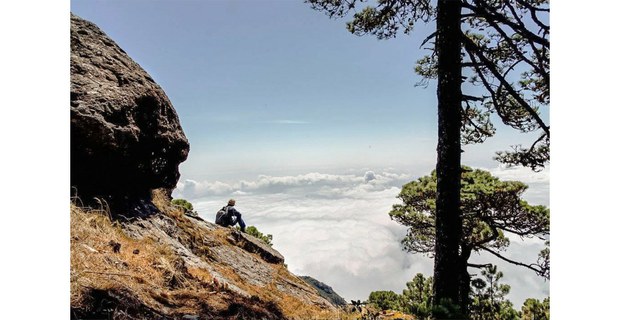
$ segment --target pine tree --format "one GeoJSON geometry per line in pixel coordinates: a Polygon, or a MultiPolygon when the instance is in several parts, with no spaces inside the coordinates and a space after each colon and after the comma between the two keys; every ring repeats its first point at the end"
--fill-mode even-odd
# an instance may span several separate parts
{"type": "Polygon", "coordinates": [[[431,315],[432,307],[431,303],[432,293],[432,287],[433,277],[425,278],[423,274],[417,273],[411,281],[406,283],[406,287],[403,291],[400,302],[401,302],[400,310],[409,314],[415,315],[417,319],[426,319],[431,315]]]}
{"type": "Polygon", "coordinates": [[[477,278],[472,281],[472,296],[470,308],[470,320],[519,320],[519,313],[513,307],[512,303],[504,297],[510,292],[510,286],[506,284],[501,284],[500,281],[503,276],[502,272],[497,270],[496,266],[492,265],[485,268],[481,272],[482,278],[477,278]]]}
{"type": "Polygon", "coordinates": [[[324,11],[331,18],[345,16],[354,10],[353,20],[347,23],[347,29],[357,35],[371,34],[380,39],[395,37],[401,30],[406,34],[412,33],[416,22],[436,21],[436,29],[421,44],[434,43],[429,49],[431,54],[421,59],[416,71],[427,79],[437,79],[438,110],[437,183],[435,243],[434,296],[436,301],[457,302],[465,308],[464,294],[457,289],[469,281],[453,269],[457,266],[462,225],[459,200],[460,188],[459,184],[461,143],[481,143],[496,132],[490,116],[495,113],[503,123],[522,132],[540,132],[539,136],[529,148],[517,145],[510,151],[498,152],[495,158],[501,162],[528,166],[535,170],[542,168],[549,160],[550,127],[543,120],[539,109],[549,105],[549,29],[548,18],[549,8],[547,0],[439,0],[435,2],[428,0],[378,0],[375,6],[368,6],[357,11],[357,6],[365,0],[307,0],[315,10],[324,11]],[[471,87],[471,94],[462,94],[463,82],[471,87]]]}
{"type": "MultiPolygon", "coordinates": [[[[504,261],[527,268],[546,278],[549,278],[549,251],[548,247],[541,251],[539,261],[526,263],[510,259],[503,254],[510,244],[507,234],[511,233],[520,237],[546,240],[549,234],[549,211],[545,206],[531,205],[521,197],[527,188],[525,184],[515,181],[502,181],[483,170],[473,169],[464,166],[461,181],[461,209],[463,213],[463,231],[459,244],[458,262],[455,268],[463,281],[458,284],[462,311],[469,304],[470,276],[468,268],[486,268],[490,264],[475,264],[468,262],[471,254],[477,252],[486,252],[504,261]]],[[[403,203],[394,205],[389,217],[399,223],[409,227],[406,235],[402,242],[404,249],[410,252],[433,256],[435,252],[436,232],[435,216],[436,212],[437,175],[434,170],[430,176],[425,176],[404,185],[398,197],[403,203]]]]}
{"type": "Polygon", "coordinates": [[[536,299],[530,298],[525,300],[521,310],[522,312],[522,320],[549,320],[550,316],[550,298],[545,298],[542,302],[536,299]]]}

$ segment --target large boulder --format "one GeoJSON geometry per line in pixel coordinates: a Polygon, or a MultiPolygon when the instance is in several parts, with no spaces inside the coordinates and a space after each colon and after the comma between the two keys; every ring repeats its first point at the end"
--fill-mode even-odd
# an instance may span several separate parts
{"type": "Polygon", "coordinates": [[[97,197],[116,203],[148,197],[150,190],[157,188],[173,189],[180,177],[178,167],[188,156],[189,144],[180,124],[179,119],[170,101],[160,86],[112,40],[94,24],[71,14],[71,90],[70,94],[71,130],[71,185],[83,201],[97,197]]]}

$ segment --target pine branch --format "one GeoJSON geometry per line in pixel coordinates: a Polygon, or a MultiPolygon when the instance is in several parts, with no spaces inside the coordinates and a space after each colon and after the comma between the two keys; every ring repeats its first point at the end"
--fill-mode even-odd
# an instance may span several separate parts
{"type": "MultiPolygon", "coordinates": [[[[482,63],[477,62],[476,58],[471,51],[466,48],[466,51],[473,63],[474,69],[480,78],[483,85],[490,94],[491,100],[492,98],[493,105],[497,106],[500,104],[497,100],[496,93],[491,84],[486,78],[485,74],[480,67],[485,65],[482,63]]],[[[509,121],[505,114],[500,111],[500,109],[496,108],[497,113],[500,117],[503,122],[506,123],[509,121]]]]}
{"type": "MultiPolygon", "coordinates": [[[[515,8],[512,5],[508,0],[506,4],[514,18],[518,21],[518,25],[524,30],[527,30],[527,28],[521,19],[516,12],[515,8]]],[[[525,37],[530,45],[534,54],[535,54],[538,60],[538,61],[542,63],[543,59],[544,58],[540,55],[539,50],[535,45],[533,39],[529,37],[525,37]]],[[[547,82],[548,84],[548,80],[547,78],[547,82]]]]}
{"type": "Polygon", "coordinates": [[[533,33],[527,29],[512,21],[511,21],[506,17],[491,10],[485,2],[480,0],[474,0],[476,4],[471,4],[465,1],[462,2],[463,7],[468,9],[482,17],[488,20],[494,20],[505,25],[509,27],[516,33],[524,37],[545,47],[549,47],[549,40],[545,38],[533,33]]]}
{"type": "Polygon", "coordinates": [[[433,38],[435,38],[437,35],[437,31],[435,31],[432,33],[423,40],[419,48],[422,48],[427,42],[433,38]]]}
{"type": "Polygon", "coordinates": [[[468,37],[464,34],[462,34],[463,42],[465,45],[467,51],[475,54],[485,66],[501,83],[506,89],[511,96],[533,117],[541,129],[549,136],[549,128],[540,117],[536,111],[525,101],[523,99],[499,72],[494,64],[489,60],[484,55],[479,47],[468,37]]]}
{"type": "MultiPolygon", "coordinates": [[[[540,64],[536,64],[525,56],[522,51],[518,48],[514,42],[514,39],[510,38],[506,33],[496,22],[492,20],[485,21],[494,28],[501,36],[512,49],[514,53],[516,53],[521,59],[521,60],[525,62],[533,68],[536,72],[542,76],[544,80],[546,85],[549,86],[549,73],[544,70],[540,64]]],[[[537,53],[538,49],[534,48],[534,52],[541,63],[541,57],[537,53]]]]}
{"type": "Polygon", "coordinates": [[[539,275],[548,278],[548,277],[549,276],[545,275],[545,271],[541,268],[534,268],[537,267],[541,267],[535,264],[529,264],[529,265],[516,261],[507,258],[492,250],[485,247],[481,247],[482,250],[484,250],[501,259],[512,264],[513,264],[527,268],[535,272],[539,275]]]}
{"type": "Polygon", "coordinates": [[[531,17],[534,22],[543,30],[547,33],[550,31],[549,26],[544,24],[538,19],[537,12],[550,12],[549,8],[539,8],[535,7],[523,0],[517,0],[517,2],[527,8],[528,8],[531,17]]]}
{"type": "Polygon", "coordinates": [[[485,268],[492,266],[492,264],[491,263],[483,264],[479,264],[467,263],[467,266],[470,267],[476,268],[480,269],[485,268]]]}
{"type": "Polygon", "coordinates": [[[494,240],[498,238],[499,237],[499,233],[496,228],[489,223],[490,222],[492,222],[491,219],[483,219],[491,226],[493,234],[491,236],[481,240],[472,244],[471,243],[471,247],[478,248],[484,248],[482,245],[489,242],[494,240]]]}
{"type": "Polygon", "coordinates": [[[486,136],[489,137],[493,136],[493,133],[486,130],[487,129],[482,128],[475,123],[472,119],[466,116],[467,112],[470,108],[469,104],[469,100],[465,100],[466,105],[467,103],[467,108],[462,112],[465,118],[466,122],[470,124],[474,129],[486,136]]]}

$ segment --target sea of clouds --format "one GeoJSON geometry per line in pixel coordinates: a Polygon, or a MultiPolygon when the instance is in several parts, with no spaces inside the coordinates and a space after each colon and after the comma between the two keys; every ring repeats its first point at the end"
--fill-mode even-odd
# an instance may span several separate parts
{"type": "MultiPolygon", "coordinates": [[[[259,175],[256,179],[232,182],[183,180],[179,182],[172,196],[189,200],[204,219],[213,222],[216,211],[227,203],[228,198],[236,198],[238,208],[247,224],[256,226],[261,232],[273,235],[274,248],[283,254],[289,270],[298,275],[309,275],[332,286],[336,292],[348,300],[366,300],[372,290],[392,290],[400,294],[416,273],[420,272],[428,276],[432,275],[432,259],[403,251],[400,242],[405,235],[407,228],[391,220],[388,214],[394,204],[401,202],[397,197],[403,184],[418,178],[411,174],[391,169],[376,171],[370,170],[341,174],[310,173],[286,176],[259,175]]],[[[504,281],[512,286],[510,297],[517,309],[527,297],[543,298],[549,295],[549,285],[531,271],[499,261],[488,256],[473,256],[472,261],[496,263],[504,273],[504,281]]],[[[548,205],[548,191],[549,174],[548,170],[536,174],[525,168],[509,168],[499,167],[488,170],[503,180],[519,180],[531,185],[525,196],[530,203],[548,205]]],[[[538,253],[543,246],[542,241],[512,237],[512,245],[506,256],[516,260],[523,259],[534,262],[538,253]]]]}

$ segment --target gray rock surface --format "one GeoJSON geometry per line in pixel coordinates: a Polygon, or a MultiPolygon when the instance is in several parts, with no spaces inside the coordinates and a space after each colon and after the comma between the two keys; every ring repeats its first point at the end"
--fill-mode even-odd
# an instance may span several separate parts
{"type": "Polygon", "coordinates": [[[219,283],[224,284],[232,291],[244,297],[251,297],[250,293],[241,288],[245,284],[267,289],[273,287],[308,304],[316,305],[329,310],[336,310],[331,302],[320,295],[311,285],[284,269],[282,264],[284,259],[280,253],[267,245],[260,245],[260,240],[231,228],[225,228],[206,221],[183,216],[183,226],[179,225],[179,221],[162,214],[156,214],[145,218],[122,222],[123,229],[127,235],[136,238],[151,238],[162,244],[169,246],[181,257],[186,265],[207,270],[216,278],[219,283]],[[231,278],[227,273],[222,272],[222,267],[234,271],[235,277],[231,278]],[[188,235],[186,230],[193,230],[194,235],[188,235]],[[201,239],[196,239],[195,233],[201,234],[201,239]],[[218,237],[218,233],[224,235],[224,239],[218,237]],[[197,244],[202,245],[208,249],[200,248],[197,244]]]}
{"type": "Polygon", "coordinates": [[[270,263],[279,264],[284,263],[284,257],[277,251],[259,239],[246,233],[244,233],[234,230],[228,238],[231,243],[236,245],[240,247],[249,252],[256,253],[261,256],[262,259],[270,263]]]}
{"type": "MultiPolygon", "coordinates": [[[[159,85],[113,41],[94,24],[71,14],[71,83],[70,102],[71,124],[71,184],[77,191],[77,195],[85,201],[95,196],[111,201],[116,201],[147,197],[152,188],[174,188],[179,178],[178,165],[188,157],[189,143],[183,132],[176,112],[167,96],[159,85]]],[[[148,210],[148,204],[137,204],[144,210],[148,210]]]]}

